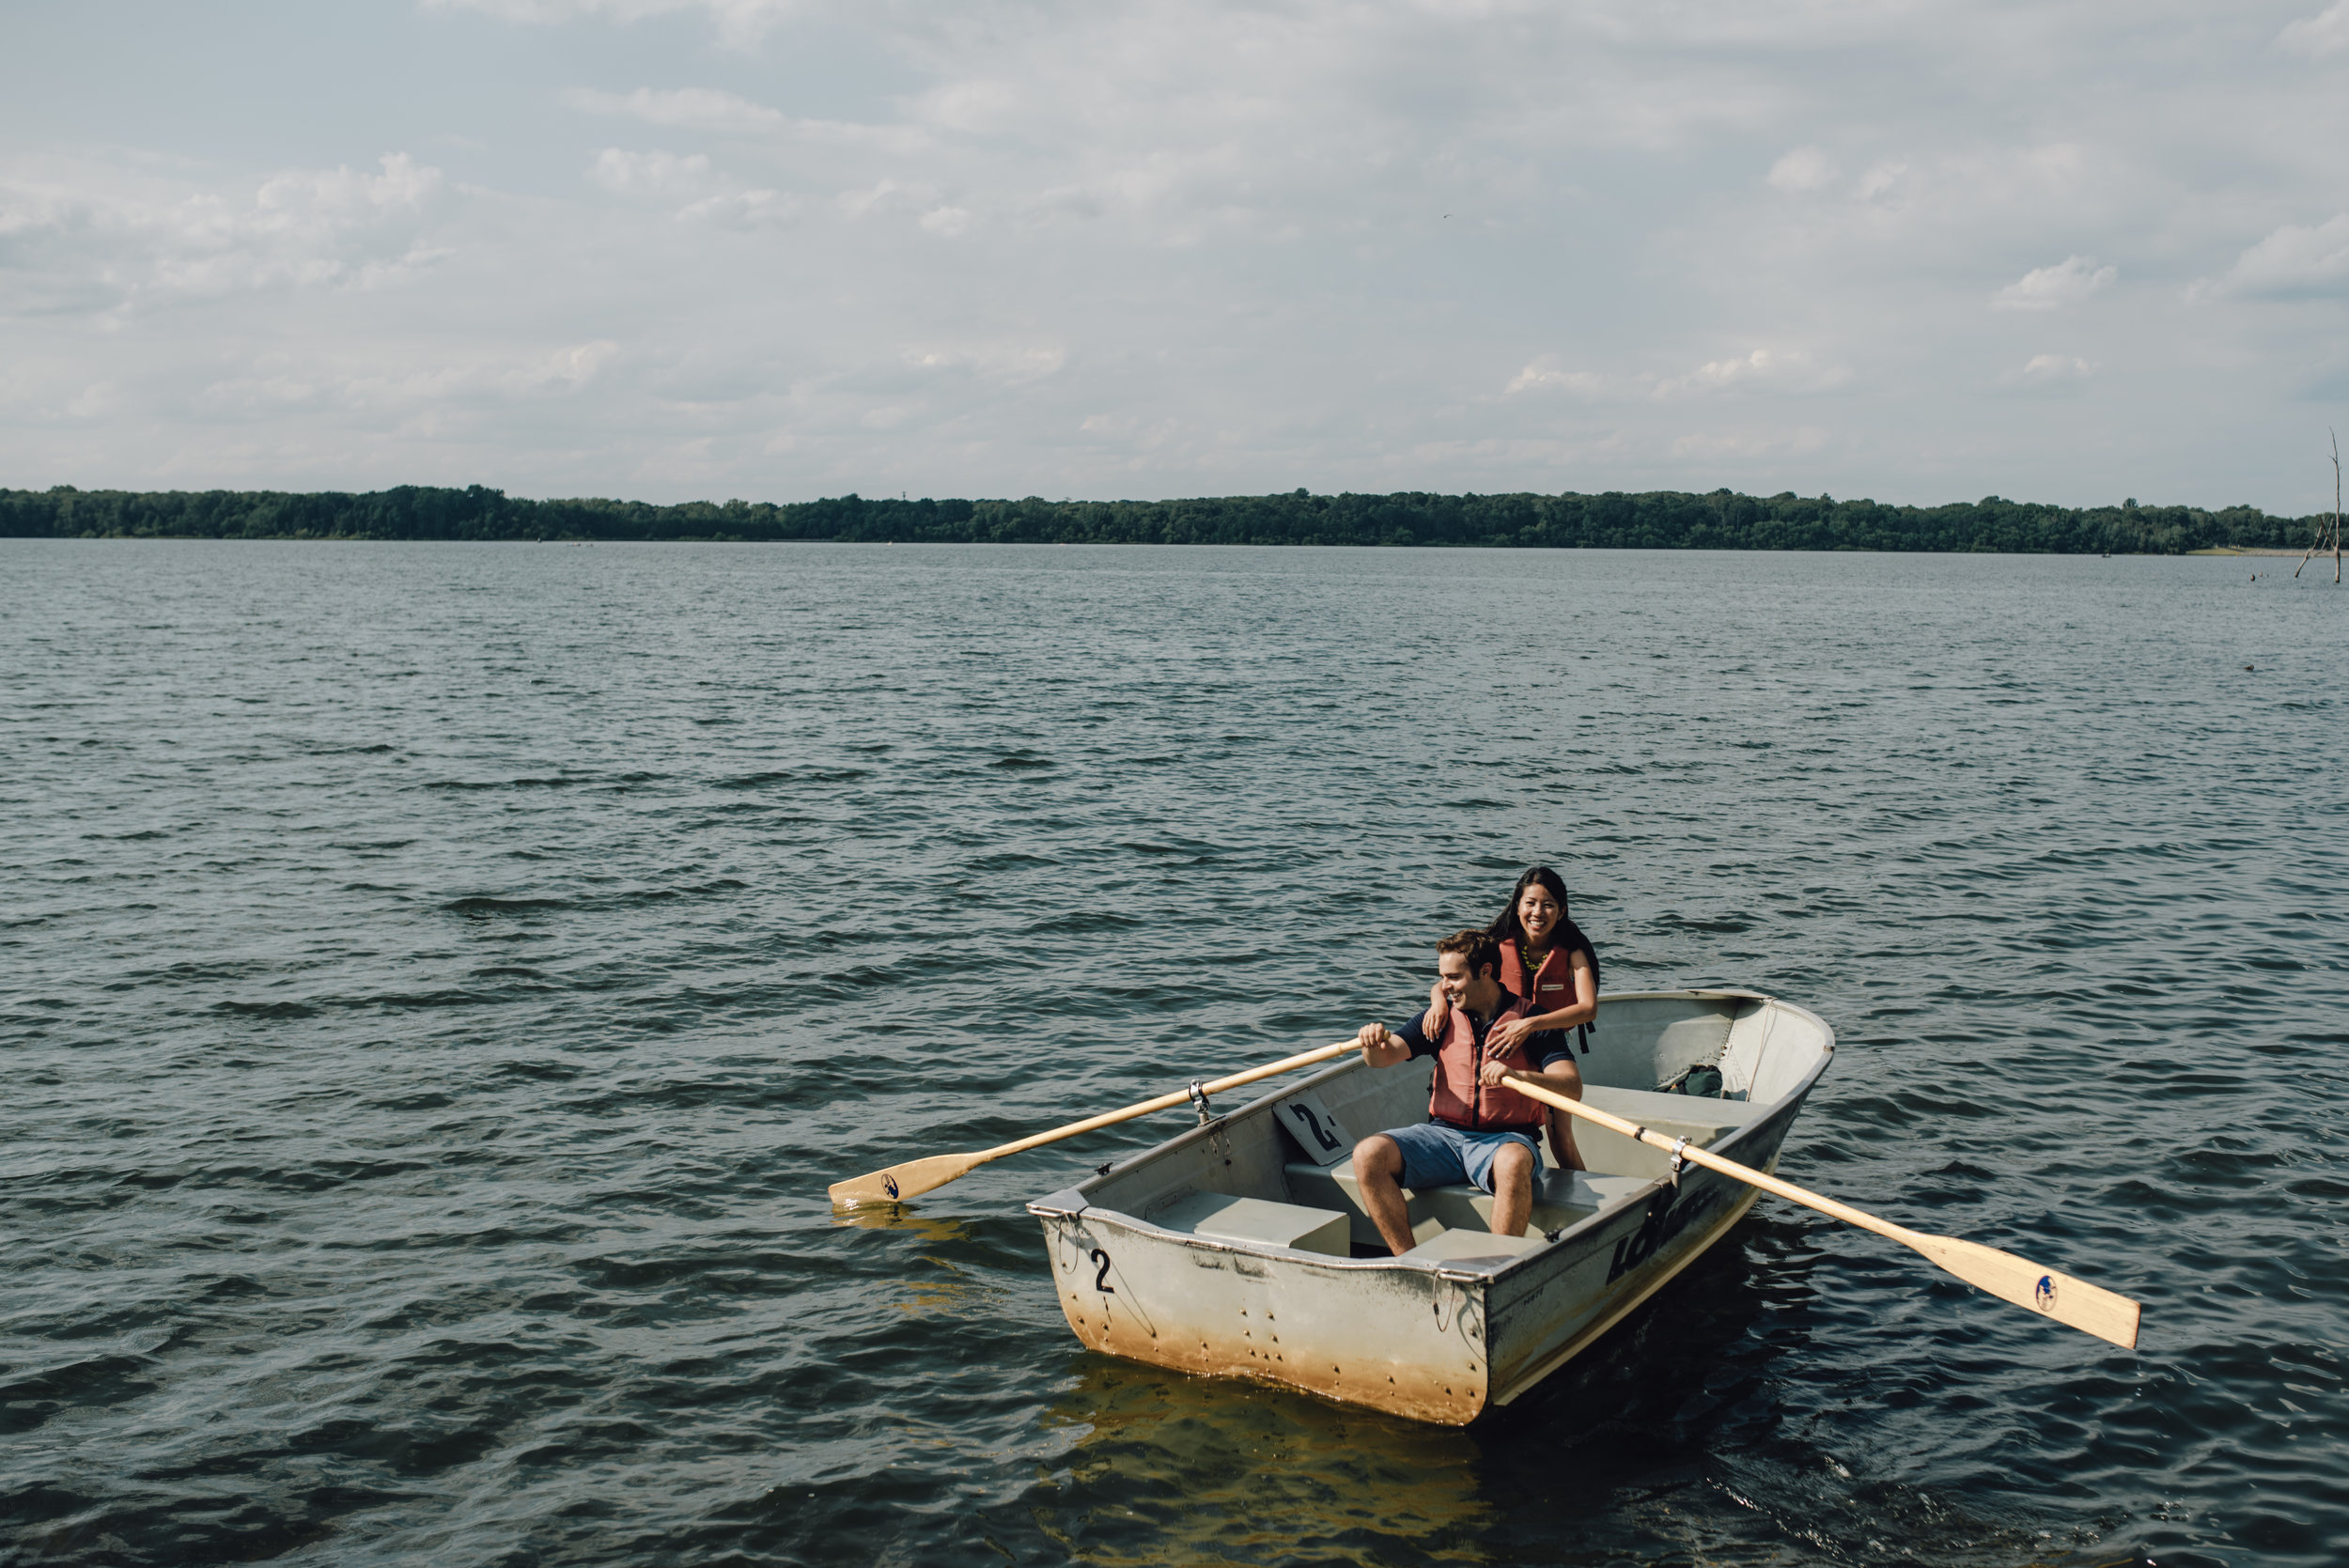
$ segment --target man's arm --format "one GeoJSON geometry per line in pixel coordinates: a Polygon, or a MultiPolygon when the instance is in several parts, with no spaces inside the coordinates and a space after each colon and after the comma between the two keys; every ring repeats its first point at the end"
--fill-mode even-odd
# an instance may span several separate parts
{"type": "Polygon", "coordinates": [[[1419,1055],[1436,1053],[1436,1047],[1425,1033],[1422,1018],[1415,1017],[1405,1023],[1399,1032],[1377,1023],[1364,1026],[1358,1035],[1365,1064],[1375,1070],[1398,1064],[1419,1055]]]}

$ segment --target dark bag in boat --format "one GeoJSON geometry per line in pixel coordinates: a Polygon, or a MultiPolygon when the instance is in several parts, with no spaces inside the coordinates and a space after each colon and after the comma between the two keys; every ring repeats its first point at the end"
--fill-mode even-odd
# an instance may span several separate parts
{"type": "Polygon", "coordinates": [[[1658,1086],[1658,1092],[1705,1097],[1721,1097],[1725,1079],[1717,1065],[1699,1063],[1690,1066],[1672,1079],[1658,1086]]]}

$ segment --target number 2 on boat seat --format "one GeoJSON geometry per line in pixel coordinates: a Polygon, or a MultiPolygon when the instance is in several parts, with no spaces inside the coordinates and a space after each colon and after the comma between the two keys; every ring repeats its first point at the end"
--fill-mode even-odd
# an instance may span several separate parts
{"type": "Polygon", "coordinates": [[[1315,1164],[1325,1168],[1350,1158],[1356,1140],[1315,1092],[1303,1091],[1285,1096],[1278,1105],[1275,1119],[1283,1133],[1315,1164]]]}

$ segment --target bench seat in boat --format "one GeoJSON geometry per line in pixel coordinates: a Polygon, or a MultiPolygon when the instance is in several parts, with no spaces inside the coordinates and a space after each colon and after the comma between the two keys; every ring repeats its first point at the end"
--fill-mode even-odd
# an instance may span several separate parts
{"type": "Polygon", "coordinates": [[[1350,1254],[1347,1215],[1341,1211],[1200,1191],[1148,1216],[1149,1223],[1167,1230],[1240,1243],[1283,1247],[1343,1257],[1350,1254]]]}
{"type": "MultiPolygon", "coordinates": [[[[1668,1154],[1587,1123],[1575,1124],[1576,1143],[1586,1163],[1603,1168],[1600,1172],[1566,1172],[1546,1164],[1534,1195],[1530,1231],[1559,1229],[1586,1218],[1607,1203],[1667,1174],[1668,1154]]],[[[1585,1103],[1672,1138],[1688,1137],[1692,1146],[1705,1146],[1769,1109],[1748,1102],[1592,1085],[1585,1093],[1585,1103]]],[[[1375,1248],[1382,1241],[1361,1201],[1351,1164],[1344,1161],[1326,1166],[1305,1159],[1288,1161],[1283,1169],[1291,1201],[1348,1216],[1352,1241],[1375,1248]]],[[[1489,1234],[1492,1197],[1470,1185],[1457,1185],[1423,1190],[1404,1189],[1414,1235],[1423,1245],[1441,1233],[1461,1230],[1489,1234]]]]}
{"type": "MultiPolygon", "coordinates": [[[[1704,1147],[1766,1112],[1770,1107],[1746,1101],[1594,1086],[1585,1089],[1584,1103],[1670,1138],[1688,1137],[1692,1146],[1704,1147]]],[[[1587,1165],[1653,1180],[1666,1177],[1670,1165],[1669,1153],[1586,1122],[1577,1121],[1574,1131],[1578,1150],[1587,1165]]]]}
{"type": "MultiPolygon", "coordinates": [[[[1584,1219],[1616,1198],[1646,1187],[1650,1178],[1551,1170],[1545,1171],[1538,1182],[1532,1209],[1532,1228],[1544,1230],[1560,1228],[1584,1219]]],[[[1283,1168],[1291,1198],[1351,1219],[1351,1239],[1366,1246],[1379,1246],[1382,1240],[1360,1198],[1358,1181],[1349,1166],[1322,1167],[1299,1159],[1283,1168]]],[[[1415,1237],[1423,1244],[1439,1232],[1459,1229],[1489,1234],[1493,1196],[1465,1184],[1424,1189],[1403,1189],[1415,1237]]]]}
{"type": "Polygon", "coordinates": [[[1546,1237],[1536,1229],[1521,1236],[1497,1234],[1486,1230],[1463,1228],[1445,1230],[1416,1245],[1402,1256],[1409,1259],[1452,1262],[1482,1261],[1500,1264],[1545,1244],[1546,1237]]]}

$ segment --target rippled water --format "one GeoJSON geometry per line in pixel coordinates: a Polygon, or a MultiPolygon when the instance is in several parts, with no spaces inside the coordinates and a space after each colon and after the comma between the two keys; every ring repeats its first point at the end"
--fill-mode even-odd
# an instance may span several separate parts
{"type": "Polygon", "coordinates": [[[0,540],[0,1559],[10,1562],[1186,1563],[2337,1563],[2349,1557],[2342,1054],[2349,1045],[2343,594],[2244,560],[1021,548],[136,544],[0,540]],[[893,1219],[835,1219],[824,1185],[912,1155],[980,1147],[1344,1034],[1423,992],[1431,936],[1488,913],[1530,860],[1563,867],[1614,989],[1742,982],[1820,1011],[1843,1048],[1786,1147],[1785,1173],[1914,1224],[2020,1250],[2143,1299],[2142,1347],[2125,1354],[1974,1294],[1897,1248],[1774,1201],[1593,1352],[1488,1425],[1456,1432],[1090,1356],[1063,1325],[1023,1199],[1180,1125],[1147,1121],[989,1167],[893,1219]]]}

